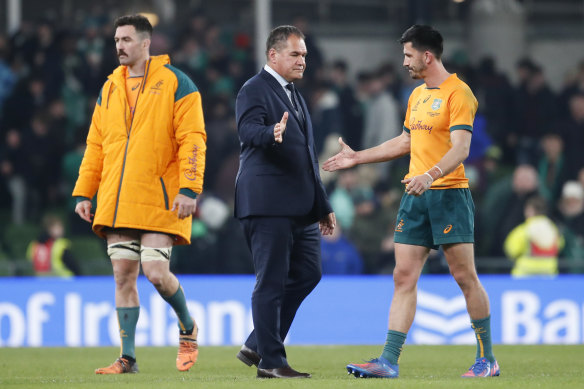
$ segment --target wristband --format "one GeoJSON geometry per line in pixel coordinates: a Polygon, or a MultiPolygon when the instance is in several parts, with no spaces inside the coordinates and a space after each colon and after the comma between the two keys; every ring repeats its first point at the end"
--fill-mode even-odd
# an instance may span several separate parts
{"type": "Polygon", "coordinates": [[[433,182],[443,176],[443,172],[441,168],[436,165],[435,165],[424,174],[428,174],[432,179],[433,182]]]}

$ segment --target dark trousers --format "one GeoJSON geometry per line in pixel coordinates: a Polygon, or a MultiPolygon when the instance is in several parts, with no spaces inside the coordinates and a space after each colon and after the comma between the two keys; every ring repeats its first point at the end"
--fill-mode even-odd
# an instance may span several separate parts
{"type": "Polygon", "coordinates": [[[320,245],[320,234],[317,223],[307,224],[298,219],[287,217],[267,217],[256,216],[240,219],[252,255],[256,278],[256,282],[251,301],[254,329],[245,342],[246,346],[256,351],[262,358],[258,367],[267,369],[288,366],[283,342],[289,330],[296,313],[301,303],[320,281],[322,273],[320,245]]]}

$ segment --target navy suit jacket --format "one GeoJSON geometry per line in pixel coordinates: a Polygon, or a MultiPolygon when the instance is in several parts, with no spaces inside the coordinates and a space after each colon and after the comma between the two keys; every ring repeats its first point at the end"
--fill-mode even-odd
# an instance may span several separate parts
{"type": "Polygon", "coordinates": [[[283,88],[274,77],[263,69],[260,73],[248,80],[243,86],[238,94],[236,102],[236,118],[241,150],[239,168],[236,180],[235,205],[235,217],[242,218],[249,216],[308,216],[311,221],[317,221],[332,211],[324,187],[320,178],[318,161],[314,144],[312,124],[304,99],[297,93],[306,121],[296,114],[291,102],[283,88]],[[283,114],[287,111],[289,115],[282,143],[275,143],[273,132],[275,124],[281,121],[283,114]]]}

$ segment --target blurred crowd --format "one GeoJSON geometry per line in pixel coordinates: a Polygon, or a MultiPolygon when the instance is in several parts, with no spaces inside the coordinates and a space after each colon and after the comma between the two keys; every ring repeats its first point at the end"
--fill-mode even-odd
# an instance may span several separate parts
{"type": "MultiPolygon", "coordinates": [[[[574,65],[574,70],[558,93],[547,84],[544,70],[528,57],[517,63],[515,76],[500,73],[493,58],[485,58],[473,66],[462,52],[444,59],[446,67],[468,83],[479,101],[470,155],[465,164],[476,206],[476,245],[477,265],[482,272],[509,272],[511,266],[500,265],[507,254],[503,243],[512,230],[526,221],[524,210],[528,198],[543,198],[547,217],[556,225],[563,242],[557,245],[556,255],[560,260],[559,272],[584,272],[584,153],[580,150],[584,144],[584,62],[574,65]]],[[[0,250],[6,251],[6,232],[14,226],[40,223],[49,211],[61,214],[69,237],[91,235],[90,227],[75,215],[71,195],[83,153],[91,116],[101,86],[118,63],[114,43],[113,16],[94,10],[76,24],[57,20],[25,21],[14,35],[0,35],[0,214],[3,238],[0,250]]],[[[241,85],[264,65],[255,63],[252,32],[211,20],[202,10],[183,14],[184,22],[155,27],[151,50],[152,55],[168,53],[173,64],[193,78],[203,97],[208,146],[204,193],[199,200],[198,216],[193,219],[193,245],[174,248],[174,271],[181,273],[252,273],[252,263],[238,222],[232,218],[234,182],[238,166],[239,144],[234,116],[234,99],[241,85]]],[[[339,135],[355,150],[373,146],[401,133],[409,93],[419,84],[388,60],[402,53],[387,53],[388,61],[363,69],[351,69],[344,59],[326,58],[305,17],[289,21],[305,32],[308,52],[306,77],[297,85],[308,102],[315,130],[315,141],[322,161],[337,152],[339,135]]],[[[334,236],[323,239],[323,269],[326,274],[381,274],[393,271],[393,233],[396,213],[403,190],[400,181],[408,168],[408,158],[383,164],[369,165],[335,173],[321,172],[340,226],[334,236]]],[[[440,251],[433,252],[426,271],[436,273],[448,271],[440,251]]]]}

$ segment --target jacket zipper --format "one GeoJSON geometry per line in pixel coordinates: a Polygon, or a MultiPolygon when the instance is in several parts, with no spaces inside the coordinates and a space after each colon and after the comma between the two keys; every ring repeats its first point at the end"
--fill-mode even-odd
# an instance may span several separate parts
{"type": "MultiPolygon", "coordinates": [[[[124,175],[127,156],[128,148],[129,146],[130,136],[134,118],[136,116],[138,103],[139,99],[139,95],[138,95],[134,109],[134,113],[132,116],[129,129],[127,126],[126,114],[127,110],[127,99],[128,98],[124,99],[125,104],[124,109],[124,122],[126,125],[127,135],[126,146],[125,148],[123,162],[119,185],[118,188],[118,194],[116,200],[113,222],[112,223],[112,228],[115,228],[115,226],[119,204],[119,201],[121,193],[121,189],[124,175]]],[[[147,79],[149,68],[151,62],[149,59],[148,61],[144,77],[142,89],[141,94],[143,94],[145,86],[147,79]]]]}

